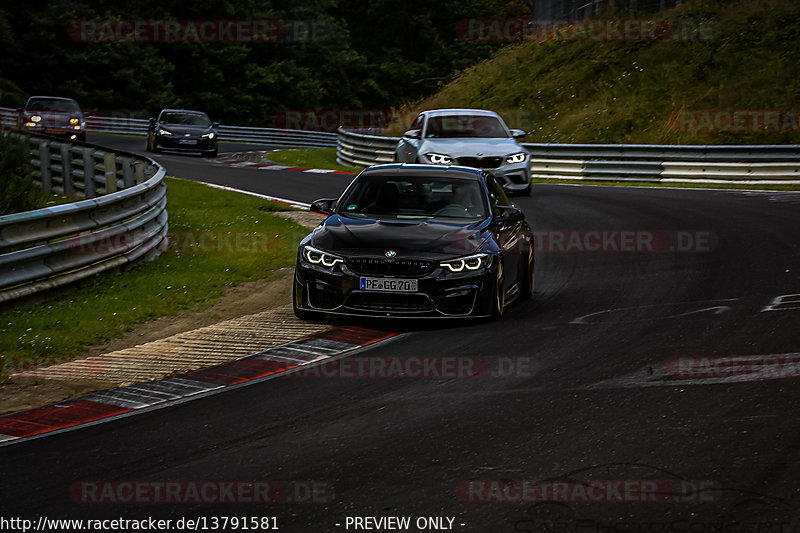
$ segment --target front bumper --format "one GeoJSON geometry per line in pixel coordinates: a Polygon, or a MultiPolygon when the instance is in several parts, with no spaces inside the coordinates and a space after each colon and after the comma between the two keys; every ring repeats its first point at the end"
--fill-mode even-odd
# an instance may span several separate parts
{"type": "Polygon", "coordinates": [[[370,275],[352,270],[347,263],[339,265],[333,269],[318,267],[299,258],[295,271],[295,306],[301,309],[339,315],[375,317],[434,318],[484,317],[491,314],[495,274],[494,267],[495,262],[481,270],[472,272],[452,273],[438,266],[425,275],[412,277],[370,275]],[[417,279],[418,292],[386,292],[362,290],[360,284],[361,277],[381,277],[403,279],[417,279]]]}
{"type": "Polygon", "coordinates": [[[85,129],[74,129],[74,126],[67,124],[62,126],[60,125],[51,126],[47,125],[41,125],[41,123],[37,123],[37,126],[30,127],[32,126],[23,125],[22,130],[27,133],[47,135],[59,137],[63,137],[69,139],[81,139],[85,138],[85,129]]]}
{"type": "Polygon", "coordinates": [[[175,151],[190,152],[210,152],[216,149],[217,145],[217,138],[211,139],[199,137],[192,137],[162,136],[156,135],[154,143],[156,148],[175,151]]]}
{"type": "MultiPolygon", "coordinates": [[[[530,190],[531,186],[531,180],[530,157],[520,163],[507,163],[504,156],[485,156],[481,157],[463,156],[451,158],[451,164],[470,167],[490,172],[495,176],[506,191],[513,192],[524,192],[530,190]]],[[[421,158],[428,161],[427,154],[421,158]]]]}

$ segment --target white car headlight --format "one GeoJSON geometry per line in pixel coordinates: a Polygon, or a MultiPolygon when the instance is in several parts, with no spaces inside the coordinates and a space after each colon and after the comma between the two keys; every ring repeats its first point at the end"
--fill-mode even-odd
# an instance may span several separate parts
{"type": "Polygon", "coordinates": [[[212,131],[213,132],[209,132],[202,135],[201,137],[209,139],[213,139],[215,137],[215,133],[212,131]]]}
{"type": "Polygon", "coordinates": [[[159,129],[158,131],[158,135],[165,136],[172,136],[173,134],[167,130],[163,129],[159,129]]]}
{"type": "Polygon", "coordinates": [[[447,155],[432,153],[428,153],[426,156],[432,164],[441,165],[447,165],[451,164],[451,157],[447,155]]]}
{"type": "Polygon", "coordinates": [[[341,257],[329,253],[309,246],[305,246],[302,253],[305,259],[310,263],[317,265],[321,265],[330,268],[344,261],[341,257]]]}
{"type": "Polygon", "coordinates": [[[520,152],[512,155],[507,156],[506,162],[510,164],[521,163],[526,160],[528,154],[524,152],[520,152]]]}
{"type": "Polygon", "coordinates": [[[480,253],[464,257],[440,262],[440,266],[446,268],[452,272],[473,271],[487,267],[491,262],[491,254],[480,253]]]}
{"type": "Polygon", "coordinates": [[[43,119],[42,118],[40,115],[34,115],[30,117],[30,121],[38,123],[39,122],[43,119]]]}

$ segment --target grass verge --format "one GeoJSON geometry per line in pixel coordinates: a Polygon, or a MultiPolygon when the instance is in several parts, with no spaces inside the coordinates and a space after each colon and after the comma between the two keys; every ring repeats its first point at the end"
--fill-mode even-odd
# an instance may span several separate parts
{"type": "Polygon", "coordinates": [[[273,277],[272,271],[294,264],[297,244],[308,231],[295,223],[270,212],[283,207],[257,197],[211,188],[191,181],[167,178],[170,243],[161,256],[152,261],[140,264],[122,275],[102,275],[59,293],[42,303],[26,305],[0,313],[0,379],[17,369],[30,365],[47,364],[81,355],[86,346],[100,344],[134,329],[138,325],[162,316],[171,316],[183,310],[196,311],[210,306],[222,296],[227,289],[243,282],[273,277]]]}
{"type": "Polygon", "coordinates": [[[305,168],[313,168],[326,169],[356,173],[362,169],[354,168],[341,165],[336,160],[336,147],[320,148],[289,150],[282,150],[270,153],[268,156],[270,160],[283,165],[305,168]]]}

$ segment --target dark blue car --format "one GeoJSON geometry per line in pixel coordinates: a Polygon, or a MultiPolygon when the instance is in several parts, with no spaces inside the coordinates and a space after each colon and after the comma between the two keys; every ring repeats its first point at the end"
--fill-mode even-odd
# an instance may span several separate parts
{"type": "Polygon", "coordinates": [[[368,168],[358,175],[339,198],[318,200],[311,205],[313,211],[328,215],[326,220],[300,242],[293,286],[293,304],[296,317],[307,318],[322,314],[413,317],[500,317],[507,303],[518,298],[526,299],[532,296],[534,284],[533,234],[522,211],[509,201],[501,185],[491,173],[468,167],[403,164],[387,164],[368,168]]]}

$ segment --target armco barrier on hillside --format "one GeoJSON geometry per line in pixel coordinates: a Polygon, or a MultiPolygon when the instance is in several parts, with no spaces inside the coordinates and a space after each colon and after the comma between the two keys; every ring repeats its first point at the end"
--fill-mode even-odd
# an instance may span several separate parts
{"type": "Polygon", "coordinates": [[[166,186],[163,182],[165,169],[153,160],[129,153],[113,152],[98,146],[81,143],[65,143],[41,136],[30,136],[35,181],[45,190],[84,199],[73,203],[0,216],[0,302],[8,301],[86,278],[100,272],[120,267],[148,255],[158,255],[168,231],[166,186]],[[87,245],[93,242],[104,242],[110,239],[121,244],[114,247],[87,245]]]}
{"type": "MultiPolygon", "coordinates": [[[[792,185],[800,184],[800,145],[644,145],[523,143],[530,156],[532,177],[579,180],[684,183],[792,185]]],[[[352,166],[365,166],[393,162],[396,145],[400,138],[378,136],[339,128],[338,133],[337,160],[340,164],[352,166]]]]}

